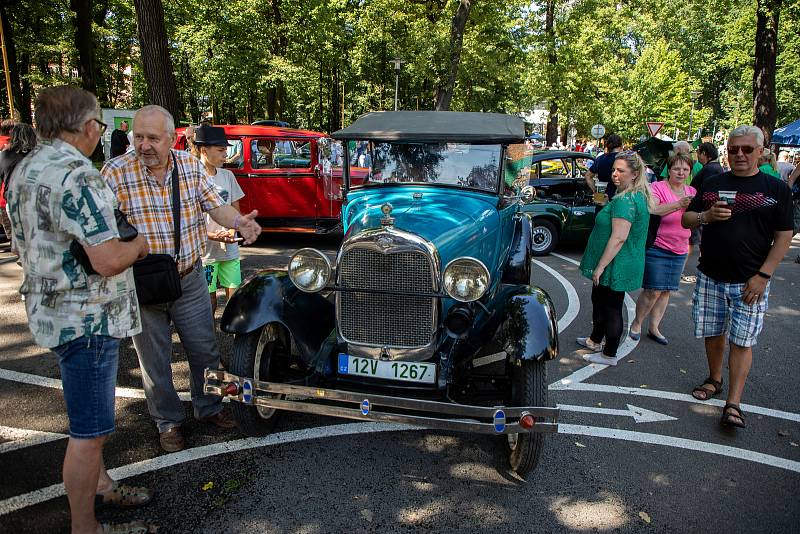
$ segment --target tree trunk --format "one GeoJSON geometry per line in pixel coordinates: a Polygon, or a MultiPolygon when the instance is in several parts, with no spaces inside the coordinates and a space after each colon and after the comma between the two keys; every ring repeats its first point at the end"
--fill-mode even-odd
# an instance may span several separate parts
{"type": "Polygon", "coordinates": [[[758,0],[758,5],[756,25],[753,88],[754,123],[757,127],[761,128],[765,136],[765,145],[769,144],[777,120],[775,77],[776,63],[778,52],[778,30],[779,16],[782,0],[758,0]]]}
{"type": "Polygon", "coordinates": [[[95,94],[97,93],[97,86],[95,72],[95,53],[92,35],[92,0],[70,0],[70,9],[75,13],[75,17],[73,21],[75,31],[74,36],[74,42],[78,55],[78,70],[82,86],[85,90],[95,94]]]}
{"type": "Polygon", "coordinates": [[[134,0],[144,75],[148,88],[148,95],[150,103],[160,105],[169,111],[177,122],[183,118],[179,105],[176,84],[169,52],[166,33],[162,0],[134,0]]]}
{"type": "MultiPolygon", "coordinates": [[[[550,68],[550,78],[555,80],[555,71],[557,67],[557,62],[556,47],[554,29],[555,4],[556,0],[548,0],[546,5],[545,32],[548,64],[550,68]]],[[[554,86],[551,91],[552,99],[550,103],[548,120],[546,128],[545,139],[546,144],[550,146],[558,140],[558,104],[556,100],[556,89],[554,86]]]]}
{"type": "MultiPolygon", "coordinates": [[[[11,79],[11,85],[12,101],[11,105],[13,109],[9,110],[9,115],[29,124],[32,123],[32,115],[30,106],[26,107],[23,104],[19,67],[17,58],[16,49],[14,42],[13,29],[6,11],[6,7],[4,2],[0,2],[0,18],[2,18],[2,26],[7,58],[9,66],[9,76],[11,79]]],[[[6,100],[6,95],[3,95],[3,99],[6,100]]]]}
{"type": "Polygon", "coordinates": [[[548,117],[548,121],[546,125],[545,139],[547,146],[550,146],[558,140],[558,105],[554,100],[550,104],[548,117]]]}
{"type": "Polygon", "coordinates": [[[446,83],[437,89],[435,108],[438,111],[448,111],[450,107],[460,64],[460,58],[462,50],[464,33],[472,3],[472,0],[461,0],[457,11],[452,20],[451,28],[450,49],[450,59],[448,75],[446,83]]]}

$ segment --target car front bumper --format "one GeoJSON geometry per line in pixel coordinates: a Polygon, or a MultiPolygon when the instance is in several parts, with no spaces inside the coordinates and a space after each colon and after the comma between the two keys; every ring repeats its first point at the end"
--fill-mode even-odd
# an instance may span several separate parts
{"type": "Polygon", "coordinates": [[[499,406],[489,407],[359,393],[337,390],[259,381],[234,375],[221,370],[205,369],[204,393],[230,398],[234,401],[261,407],[361,420],[407,424],[427,428],[487,434],[512,434],[530,432],[554,433],[558,431],[558,409],[550,407],[509,407],[499,406]],[[530,428],[520,424],[524,417],[530,428]]]}

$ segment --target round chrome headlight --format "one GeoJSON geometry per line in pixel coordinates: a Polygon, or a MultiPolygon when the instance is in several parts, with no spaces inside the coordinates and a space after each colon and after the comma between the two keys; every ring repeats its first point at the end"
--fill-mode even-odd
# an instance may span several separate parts
{"type": "Polygon", "coordinates": [[[443,285],[447,294],[454,299],[461,302],[470,302],[480,299],[488,289],[490,281],[489,272],[482,262],[473,258],[464,258],[453,259],[446,267],[443,274],[443,285]]]}
{"type": "Polygon", "coordinates": [[[318,250],[310,248],[304,248],[297,251],[291,258],[288,265],[288,272],[290,279],[298,289],[305,292],[312,293],[322,290],[327,284],[331,276],[332,269],[331,264],[327,256],[318,250]]]}

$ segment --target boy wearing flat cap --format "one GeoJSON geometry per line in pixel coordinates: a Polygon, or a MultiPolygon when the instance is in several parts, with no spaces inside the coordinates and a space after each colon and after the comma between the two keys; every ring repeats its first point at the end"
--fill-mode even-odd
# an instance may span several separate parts
{"type": "MultiPolygon", "coordinates": [[[[207,222],[208,240],[203,261],[213,309],[217,308],[217,287],[225,288],[226,299],[230,299],[231,295],[241,283],[241,276],[239,252],[235,232],[219,225],[209,218],[207,222]]],[[[222,167],[226,160],[228,143],[224,129],[219,127],[203,125],[195,130],[195,145],[199,148],[201,161],[207,173],[214,181],[215,189],[225,202],[239,211],[239,200],[245,196],[232,172],[222,167]]]]}

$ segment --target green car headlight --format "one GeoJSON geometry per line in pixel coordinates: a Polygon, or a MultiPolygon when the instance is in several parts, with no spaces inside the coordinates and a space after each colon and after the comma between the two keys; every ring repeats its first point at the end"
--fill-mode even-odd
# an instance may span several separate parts
{"type": "Polygon", "coordinates": [[[305,292],[312,293],[320,291],[327,285],[332,273],[332,269],[330,261],[326,255],[316,249],[308,248],[304,248],[297,251],[291,258],[288,265],[288,274],[291,280],[298,289],[305,292]]]}
{"type": "Polygon", "coordinates": [[[483,263],[473,258],[465,257],[453,260],[446,266],[443,275],[443,285],[446,292],[451,298],[461,302],[470,302],[480,299],[488,289],[490,281],[490,276],[488,270],[483,263]]]}

